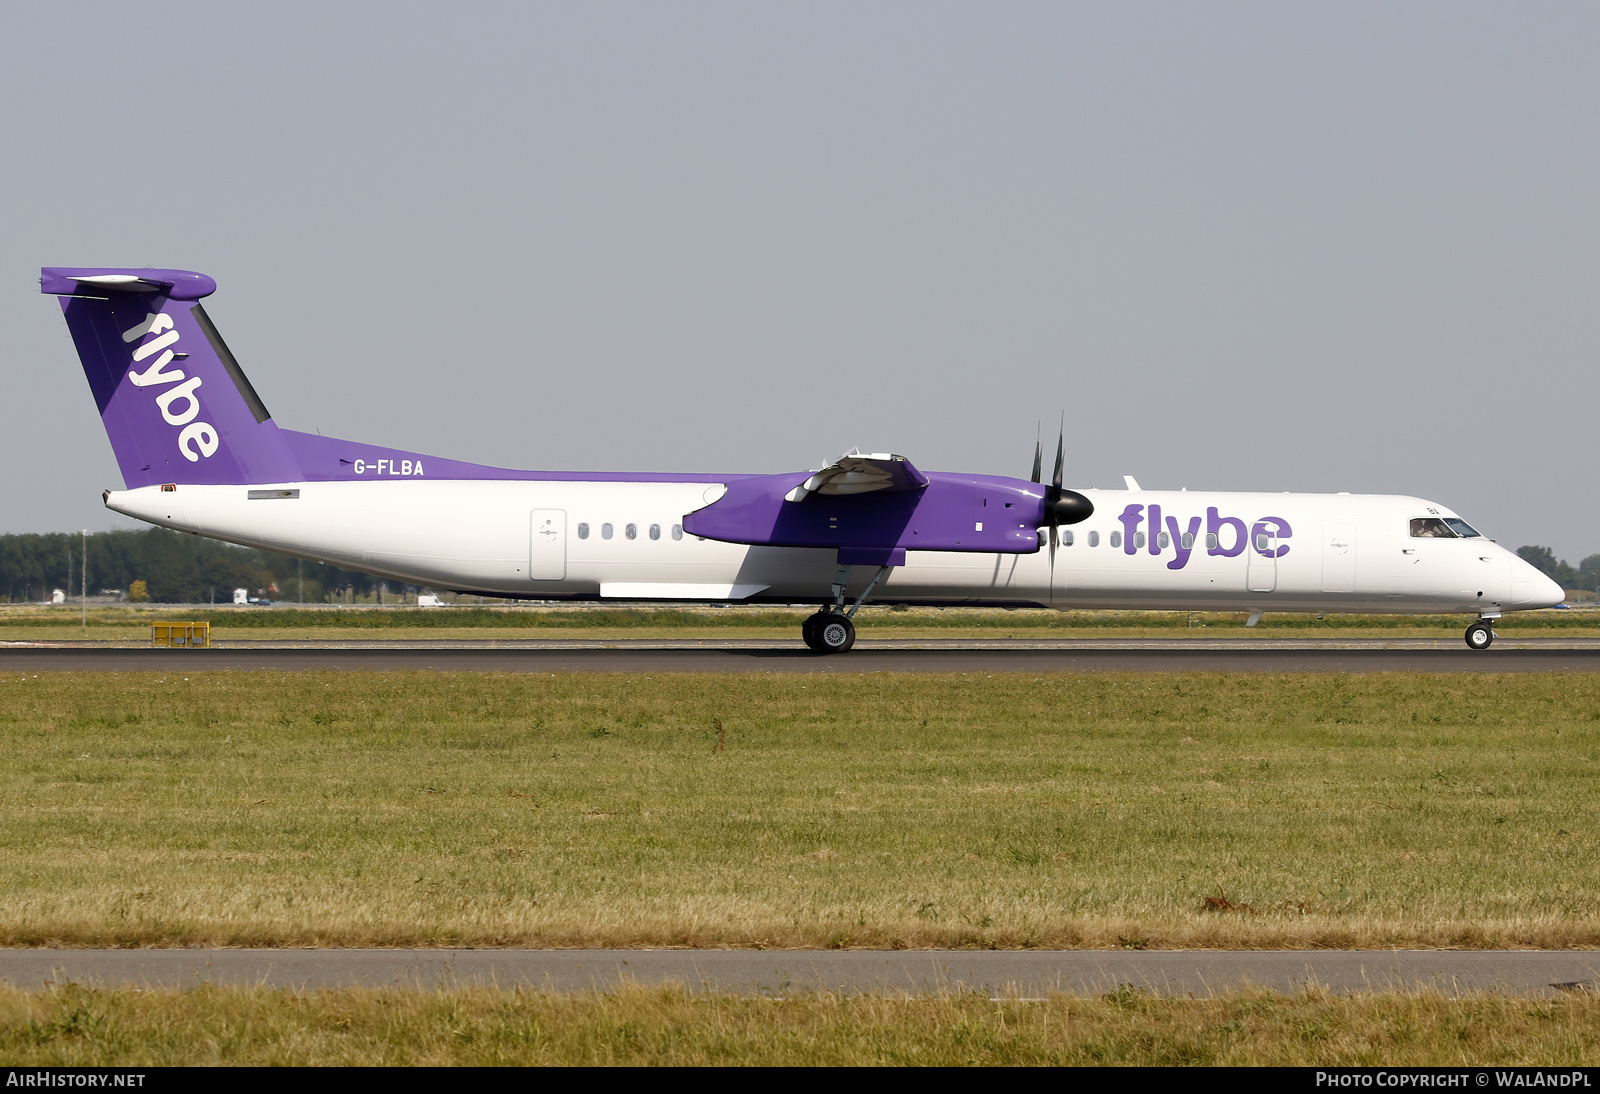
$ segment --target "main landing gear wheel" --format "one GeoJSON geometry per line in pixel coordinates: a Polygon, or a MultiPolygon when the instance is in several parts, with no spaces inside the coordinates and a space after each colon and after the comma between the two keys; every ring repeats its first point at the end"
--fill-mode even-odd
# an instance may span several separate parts
{"type": "Polygon", "coordinates": [[[830,613],[823,611],[820,611],[805,619],[802,626],[802,638],[807,647],[818,652],[823,652],[816,631],[821,622],[827,619],[830,613]]]}
{"type": "Polygon", "coordinates": [[[819,624],[816,632],[821,650],[828,653],[838,653],[848,651],[853,646],[855,639],[855,631],[852,621],[846,616],[834,613],[819,624]]]}
{"type": "Polygon", "coordinates": [[[848,651],[855,641],[855,632],[852,621],[842,614],[831,612],[818,612],[806,620],[802,629],[802,635],[808,647],[820,653],[836,653],[848,651]]]}
{"type": "Polygon", "coordinates": [[[1473,650],[1483,650],[1489,648],[1492,643],[1494,636],[1491,626],[1487,623],[1481,621],[1475,623],[1468,627],[1465,633],[1466,644],[1473,650]]]}

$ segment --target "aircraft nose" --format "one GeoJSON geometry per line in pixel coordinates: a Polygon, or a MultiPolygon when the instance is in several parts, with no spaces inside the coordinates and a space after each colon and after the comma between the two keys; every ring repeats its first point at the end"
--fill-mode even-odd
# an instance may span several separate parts
{"type": "Polygon", "coordinates": [[[1535,591],[1540,607],[1552,607],[1564,602],[1566,598],[1565,590],[1554,580],[1541,574],[1541,581],[1535,591]]]}
{"type": "Polygon", "coordinates": [[[1511,586],[1511,606],[1516,610],[1522,610],[1555,607],[1566,600],[1565,591],[1559,584],[1530,565],[1523,563],[1516,571],[1511,586]]]}

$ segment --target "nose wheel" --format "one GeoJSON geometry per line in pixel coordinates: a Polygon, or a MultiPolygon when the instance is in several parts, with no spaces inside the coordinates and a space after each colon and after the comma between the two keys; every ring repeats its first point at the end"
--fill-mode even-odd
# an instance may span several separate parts
{"type": "Polygon", "coordinates": [[[1474,650],[1484,650],[1489,648],[1492,643],[1494,636],[1490,623],[1479,621],[1468,627],[1465,633],[1465,640],[1468,647],[1474,650]]]}
{"type": "Polygon", "coordinates": [[[851,620],[841,613],[830,611],[820,611],[805,620],[802,629],[803,639],[808,647],[820,653],[840,653],[850,650],[855,640],[855,629],[851,620]]]}

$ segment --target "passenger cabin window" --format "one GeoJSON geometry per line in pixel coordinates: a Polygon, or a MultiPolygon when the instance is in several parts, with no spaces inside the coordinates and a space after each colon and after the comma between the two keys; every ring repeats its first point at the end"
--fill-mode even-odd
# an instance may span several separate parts
{"type": "Polygon", "coordinates": [[[1457,538],[1456,534],[1444,520],[1437,518],[1412,518],[1409,523],[1409,533],[1411,538],[1457,538]]]}
{"type": "Polygon", "coordinates": [[[1074,534],[1072,530],[1069,529],[1064,531],[1062,540],[1065,546],[1070,547],[1074,545],[1074,534]]]}
{"type": "Polygon", "coordinates": [[[1114,531],[1110,534],[1109,545],[1113,548],[1120,548],[1122,545],[1122,533],[1119,531],[1114,531]]]}
{"type": "Polygon", "coordinates": [[[1194,544],[1194,535],[1190,532],[1184,532],[1181,538],[1181,545],[1184,550],[1189,550],[1193,548],[1194,544]]]}
{"type": "Polygon", "coordinates": [[[1146,537],[1144,532],[1136,532],[1134,536],[1134,544],[1136,548],[1144,548],[1146,541],[1146,537]]]}
{"type": "Polygon", "coordinates": [[[631,541],[637,538],[637,525],[630,523],[625,526],[624,533],[626,538],[631,541]]]}
{"type": "Polygon", "coordinates": [[[649,527],[649,538],[654,541],[659,540],[661,536],[661,526],[658,524],[651,524],[649,527]]]}
{"type": "Polygon", "coordinates": [[[1090,531],[1088,537],[1088,544],[1091,548],[1099,546],[1099,535],[1097,531],[1090,531]]]}
{"type": "Polygon", "coordinates": [[[601,527],[601,535],[603,539],[608,540],[612,538],[613,534],[613,526],[609,523],[604,523],[601,527]]]}
{"type": "Polygon", "coordinates": [[[676,541],[682,539],[683,535],[683,527],[679,524],[673,524],[671,530],[671,538],[676,541]]]}
{"type": "Polygon", "coordinates": [[[585,522],[580,522],[577,527],[577,535],[580,540],[588,539],[590,530],[589,525],[585,522]]]}
{"type": "Polygon", "coordinates": [[[1170,546],[1170,536],[1168,532],[1163,531],[1158,534],[1157,539],[1158,547],[1163,550],[1170,546]]]}
{"type": "Polygon", "coordinates": [[[1207,549],[1213,551],[1218,549],[1219,542],[1217,533],[1207,533],[1206,538],[1206,543],[1207,549]]]}

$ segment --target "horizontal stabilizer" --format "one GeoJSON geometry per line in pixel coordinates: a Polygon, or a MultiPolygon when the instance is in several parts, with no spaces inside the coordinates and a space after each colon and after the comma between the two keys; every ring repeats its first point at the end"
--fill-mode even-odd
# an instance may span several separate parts
{"type": "Polygon", "coordinates": [[[184,301],[199,300],[216,292],[216,283],[210,276],[190,271],[144,268],[86,268],[48,267],[41,270],[41,291],[48,295],[104,298],[108,291],[123,294],[159,293],[164,298],[184,301]]]}

